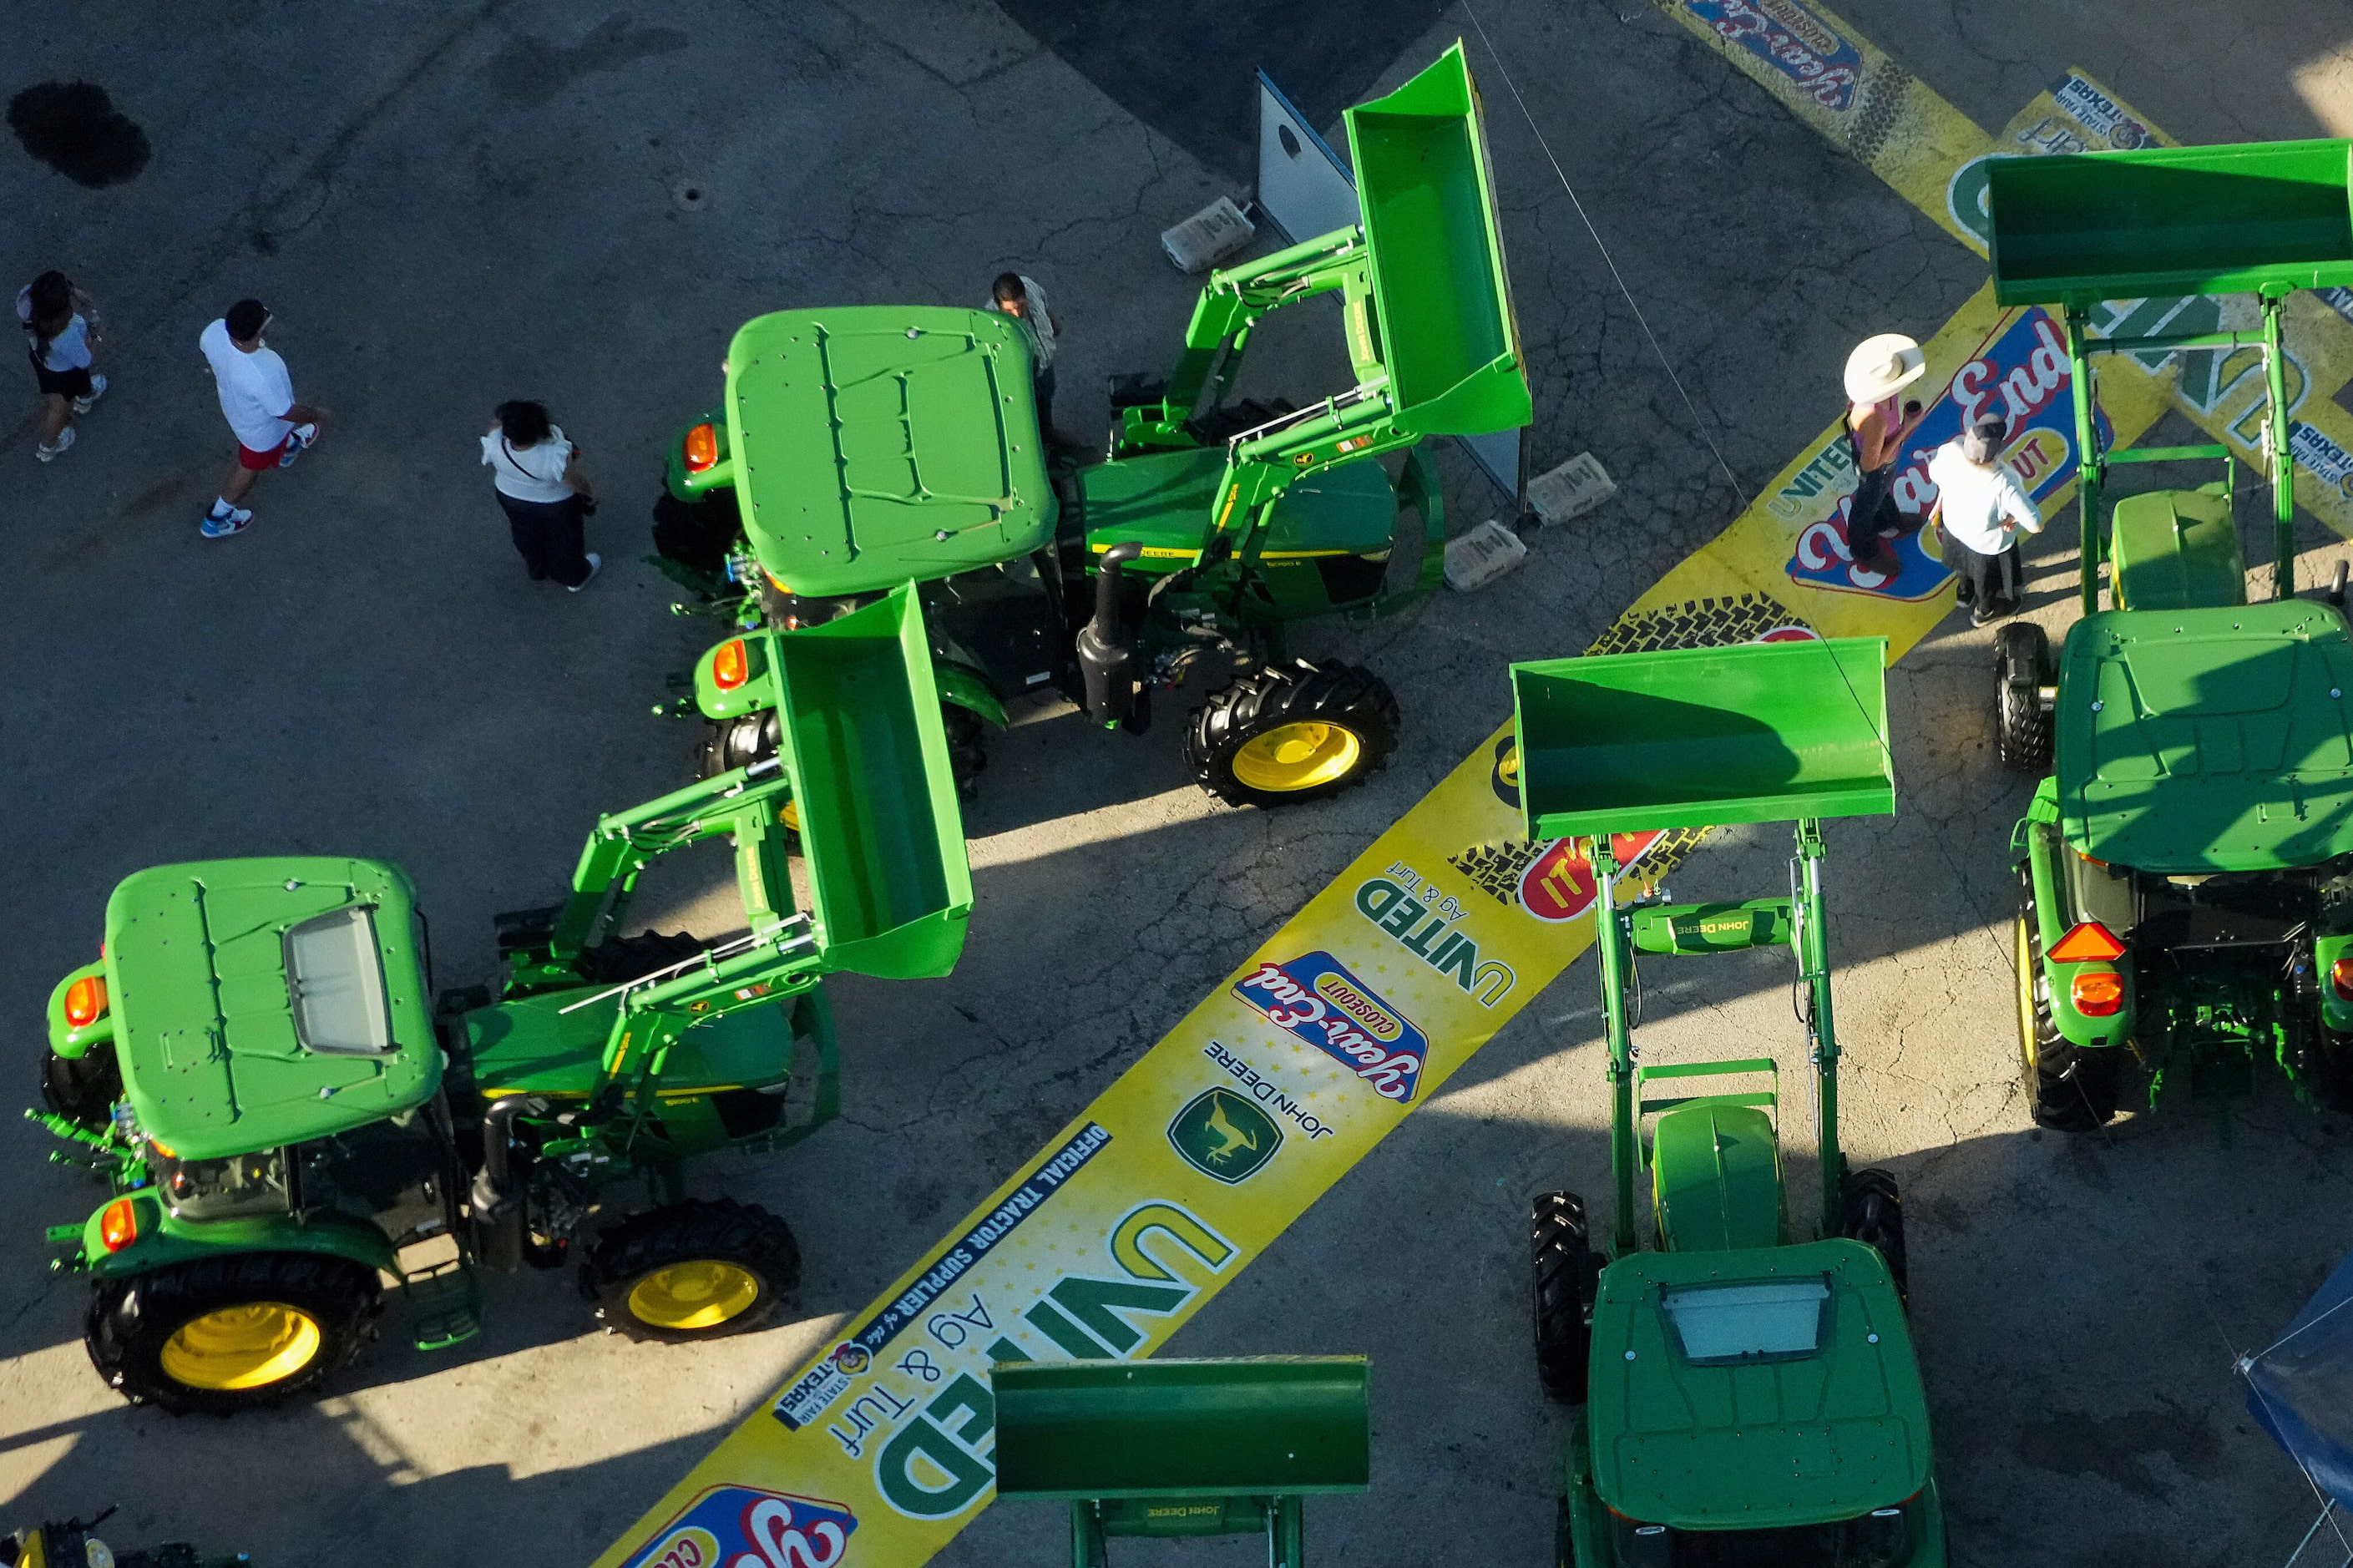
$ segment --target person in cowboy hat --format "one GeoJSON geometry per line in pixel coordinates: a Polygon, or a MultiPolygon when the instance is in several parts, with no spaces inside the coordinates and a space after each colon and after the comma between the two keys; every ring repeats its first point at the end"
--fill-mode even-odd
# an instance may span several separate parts
{"type": "Polygon", "coordinates": [[[1848,515],[1847,542],[1851,559],[1857,566],[1892,577],[1900,568],[1885,542],[1917,525],[1895,506],[1892,490],[1902,443],[1922,419],[1922,405],[1915,399],[1898,405],[1898,395],[1925,374],[1925,355],[1916,342],[1902,334],[1883,333],[1866,339],[1851,353],[1842,376],[1849,405],[1845,422],[1858,480],[1848,515]]]}
{"type": "Polygon", "coordinates": [[[1978,626],[2016,612],[2018,596],[2019,533],[2039,533],[2043,524],[2038,510],[2011,469],[2000,457],[2008,433],[2008,421],[2000,414],[1985,414],[1977,418],[1965,435],[1939,447],[1930,459],[1927,475],[1938,489],[1936,509],[1944,542],[1943,559],[1957,574],[1957,604],[1972,605],[1972,625],[1978,626]]]}

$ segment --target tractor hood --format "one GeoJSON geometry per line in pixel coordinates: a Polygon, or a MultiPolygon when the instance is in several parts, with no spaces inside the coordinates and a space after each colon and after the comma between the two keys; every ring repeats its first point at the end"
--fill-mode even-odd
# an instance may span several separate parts
{"type": "Polygon", "coordinates": [[[444,1063],[433,1036],[411,886],[399,869],[381,862],[333,858],[273,858],[185,864],[148,869],[125,879],[109,899],[105,924],[105,964],[120,1068],[142,1130],[180,1158],[200,1161],[272,1148],[344,1131],[416,1108],[438,1090],[444,1063]]]}
{"type": "Polygon", "coordinates": [[[1056,513],[1031,388],[1031,355],[1025,328],[997,311],[913,305],[784,310],[757,318],[740,329],[730,346],[725,396],[734,485],[747,537],[762,568],[792,594],[820,597],[879,592],[908,580],[929,580],[1015,558],[1041,547],[1053,534],[1056,513]]]}
{"type": "Polygon", "coordinates": [[[1932,1458],[1926,1399],[1901,1301],[1880,1254],[1858,1241],[1833,1239],[1793,1247],[1726,1252],[1633,1253],[1605,1268],[1593,1314],[1588,1426],[1594,1484],[1602,1501],[1621,1515],[1681,1530],[1765,1529],[1828,1522],[1904,1502],[1928,1484],[1932,1458]]]}
{"type": "Polygon", "coordinates": [[[2253,605],[2172,611],[2109,611],[2088,617],[2070,630],[2062,656],[2056,721],[2056,779],[2063,829],[2069,845],[2092,858],[2157,874],[2199,874],[2307,866],[2353,851],[2353,743],[2348,743],[2348,693],[2353,693],[2353,652],[2343,615],[2324,604],[2285,601],[2253,605]]]}

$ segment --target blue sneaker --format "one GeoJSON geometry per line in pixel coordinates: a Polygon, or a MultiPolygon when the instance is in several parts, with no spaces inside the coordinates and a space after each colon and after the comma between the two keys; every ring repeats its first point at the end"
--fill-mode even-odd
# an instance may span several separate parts
{"type": "Polygon", "coordinates": [[[208,539],[227,538],[241,531],[251,524],[253,514],[249,509],[235,509],[224,513],[216,504],[202,521],[201,530],[202,536],[208,539]]]}
{"type": "Polygon", "coordinates": [[[305,424],[290,431],[279,458],[278,466],[281,468],[290,467],[302,452],[314,443],[318,437],[318,426],[314,424],[305,424]]]}

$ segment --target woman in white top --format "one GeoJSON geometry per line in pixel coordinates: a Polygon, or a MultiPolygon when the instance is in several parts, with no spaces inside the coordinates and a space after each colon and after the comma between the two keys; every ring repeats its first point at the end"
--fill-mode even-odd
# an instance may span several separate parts
{"type": "Polygon", "coordinates": [[[88,413],[107,386],[107,377],[93,373],[98,313],[94,303],[60,271],[51,269],[40,275],[16,296],[16,310],[25,331],[43,406],[37,460],[47,464],[73,444],[72,416],[88,413]]]}
{"type": "Polygon", "coordinates": [[[492,426],[481,439],[482,463],[491,468],[497,498],[509,519],[512,541],[533,580],[554,579],[577,593],[601,568],[601,556],[584,551],[583,518],[595,508],[593,489],[574,446],[551,421],[543,405],[536,402],[512,399],[497,406],[492,426]]]}

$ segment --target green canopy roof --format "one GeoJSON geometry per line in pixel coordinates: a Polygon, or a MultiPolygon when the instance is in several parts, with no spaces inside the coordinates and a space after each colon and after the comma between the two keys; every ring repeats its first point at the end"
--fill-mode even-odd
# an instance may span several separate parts
{"type": "Polygon", "coordinates": [[[2108,611],[2088,617],[2072,628],[2063,651],[2056,728],[2056,773],[2063,828],[2071,846],[2095,859],[2160,874],[2200,874],[2311,865],[2353,851],[2353,742],[2348,742],[2348,693],[2353,693],[2353,650],[2342,615],[2323,604],[2284,602],[2175,611],[2108,611]]]}

